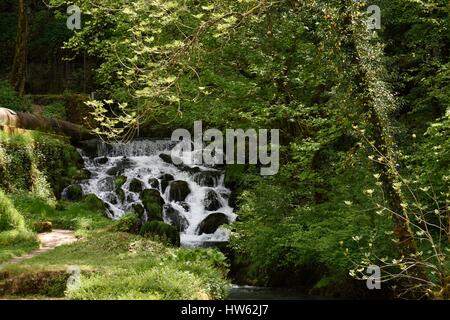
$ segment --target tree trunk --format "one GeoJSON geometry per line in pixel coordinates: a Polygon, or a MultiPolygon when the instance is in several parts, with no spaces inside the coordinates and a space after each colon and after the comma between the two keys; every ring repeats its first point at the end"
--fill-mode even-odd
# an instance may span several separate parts
{"type": "Polygon", "coordinates": [[[28,31],[27,6],[26,0],[19,0],[18,2],[19,6],[18,11],[18,26],[16,40],[15,54],[10,78],[11,83],[16,91],[22,96],[25,91],[26,74],[27,60],[27,53],[28,31]]]}

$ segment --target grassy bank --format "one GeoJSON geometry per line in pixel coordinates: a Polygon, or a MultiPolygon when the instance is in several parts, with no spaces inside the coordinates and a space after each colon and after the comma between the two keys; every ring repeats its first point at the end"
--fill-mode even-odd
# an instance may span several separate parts
{"type": "MultiPolygon", "coordinates": [[[[218,299],[226,297],[228,284],[226,280],[227,268],[224,255],[214,250],[208,249],[187,249],[171,247],[141,236],[117,231],[119,222],[114,222],[104,217],[103,210],[91,195],[76,203],[60,203],[54,207],[32,195],[23,193],[12,196],[13,200],[3,197],[13,209],[25,234],[30,236],[30,243],[36,245],[35,234],[31,231],[37,222],[50,221],[54,227],[75,230],[80,240],[74,244],[63,246],[15,265],[6,265],[0,272],[0,296],[11,298],[35,297],[44,298],[95,299],[218,299]],[[66,283],[70,275],[67,271],[75,266],[81,270],[81,287],[67,290],[66,283]]],[[[1,244],[0,249],[2,261],[35,248],[31,244],[27,248],[24,239],[17,239],[18,247],[13,251],[9,245],[1,244]]]]}

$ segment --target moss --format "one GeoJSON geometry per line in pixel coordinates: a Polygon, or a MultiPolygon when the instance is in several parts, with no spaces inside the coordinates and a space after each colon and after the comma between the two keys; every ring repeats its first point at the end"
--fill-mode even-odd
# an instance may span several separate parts
{"type": "Polygon", "coordinates": [[[98,198],[95,194],[88,194],[83,197],[83,201],[90,210],[95,211],[104,211],[105,209],[105,205],[102,200],[98,198]]]}
{"type": "Polygon", "coordinates": [[[174,226],[158,221],[150,221],[143,224],[140,231],[140,235],[142,236],[154,238],[167,242],[175,246],[180,246],[180,235],[178,229],[174,226]]]}
{"type": "Polygon", "coordinates": [[[141,194],[141,199],[144,207],[147,212],[148,218],[150,220],[163,221],[163,209],[164,201],[161,197],[159,191],[152,189],[145,189],[141,194]]]}
{"type": "Polygon", "coordinates": [[[127,179],[127,177],[123,176],[117,176],[114,181],[115,185],[116,188],[120,188],[126,183],[127,179]]]}
{"type": "Polygon", "coordinates": [[[35,190],[46,194],[52,194],[58,198],[64,188],[80,177],[80,171],[82,168],[82,159],[74,147],[68,144],[66,140],[49,135],[31,131],[25,133],[7,134],[0,132],[0,187],[8,192],[23,191],[31,191],[35,190]]]}
{"type": "Polygon", "coordinates": [[[128,213],[120,218],[116,223],[114,227],[114,230],[121,232],[126,232],[134,234],[138,234],[141,226],[141,223],[139,218],[137,214],[133,213],[128,213]]]}

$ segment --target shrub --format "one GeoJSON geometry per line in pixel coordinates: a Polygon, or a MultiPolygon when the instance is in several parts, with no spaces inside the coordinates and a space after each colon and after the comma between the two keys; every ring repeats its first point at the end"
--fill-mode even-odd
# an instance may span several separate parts
{"type": "Polygon", "coordinates": [[[19,230],[25,230],[25,221],[22,215],[18,212],[14,206],[13,202],[6,196],[2,190],[0,190],[0,231],[19,230]]]}
{"type": "Polygon", "coordinates": [[[66,108],[64,102],[60,101],[58,101],[53,103],[46,106],[45,107],[43,112],[42,115],[49,118],[53,118],[61,120],[65,120],[67,119],[66,108]]]}
{"type": "Polygon", "coordinates": [[[113,228],[117,231],[122,232],[126,232],[130,233],[135,234],[139,233],[140,224],[140,220],[138,216],[134,213],[128,213],[123,216],[117,221],[115,227],[113,228]]]}
{"type": "Polygon", "coordinates": [[[180,246],[180,236],[177,228],[174,226],[158,221],[148,221],[142,225],[140,232],[140,236],[155,238],[159,240],[166,241],[171,244],[175,246],[180,246]]]}
{"type": "Polygon", "coordinates": [[[19,97],[11,85],[8,81],[0,81],[0,107],[7,108],[11,109],[15,111],[26,112],[30,112],[32,108],[31,107],[31,103],[29,99],[24,97],[19,97]]]}

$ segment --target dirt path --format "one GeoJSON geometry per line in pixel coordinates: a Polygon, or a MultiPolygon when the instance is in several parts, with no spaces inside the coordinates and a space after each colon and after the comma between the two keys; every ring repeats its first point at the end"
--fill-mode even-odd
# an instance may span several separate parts
{"type": "Polygon", "coordinates": [[[73,231],[67,230],[54,229],[52,232],[38,234],[38,238],[40,242],[40,248],[28,254],[18,257],[14,258],[5,264],[15,264],[25,260],[27,260],[41,254],[52,250],[59,246],[72,243],[78,240],[75,236],[73,231]]]}

